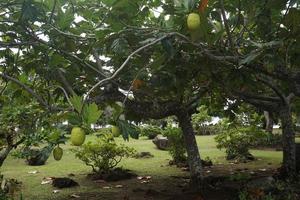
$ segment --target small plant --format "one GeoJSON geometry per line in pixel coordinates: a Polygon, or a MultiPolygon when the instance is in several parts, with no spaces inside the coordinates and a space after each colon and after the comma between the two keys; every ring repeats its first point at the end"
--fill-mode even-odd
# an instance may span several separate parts
{"type": "Polygon", "coordinates": [[[254,146],[259,147],[278,147],[282,146],[282,135],[280,134],[274,134],[267,132],[265,132],[261,131],[261,132],[256,134],[256,137],[257,139],[254,145],[254,146]]]}
{"type": "Polygon", "coordinates": [[[254,126],[250,126],[248,127],[227,127],[229,128],[221,133],[222,134],[217,135],[215,139],[218,144],[217,143],[217,148],[221,149],[224,148],[226,149],[226,159],[229,160],[236,159],[240,161],[254,160],[253,159],[255,158],[250,154],[249,150],[251,146],[254,146],[257,140],[257,134],[260,134],[261,130],[254,126]]]}
{"type": "Polygon", "coordinates": [[[157,126],[151,125],[149,125],[147,126],[139,128],[141,129],[141,135],[147,137],[149,139],[153,139],[158,135],[162,133],[162,129],[157,126]]]}
{"type": "Polygon", "coordinates": [[[210,121],[211,123],[212,118],[208,113],[208,108],[205,106],[203,105],[197,108],[197,113],[193,114],[192,117],[192,123],[196,134],[203,135],[209,135],[213,133],[214,131],[214,127],[210,126],[209,123],[210,121]]]}
{"type": "Polygon", "coordinates": [[[181,129],[173,127],[168,127],[164,130],[163,134],[167,137],[169,141],[169,145],[168,150],[175,164],[184,163],[186,162],[187,158],[186,153],[186,149],[184,145],[182,132],[181,129]]]}
{"type": "Polygon", "coordinates": [[[127,147],[124,145],[119,145],[115,142],[112,134],[106,134],[100,136],[94,143],[90,142],[87,143],[78,148],[73,150],[75,152],[75,156],[84,162],[88,166],[92,166],[93,172],[101,174],[102,173],[107,173],[116,167],[124,157],[132,157],[135,155],[135,151],[133,148],[127,147]]]}

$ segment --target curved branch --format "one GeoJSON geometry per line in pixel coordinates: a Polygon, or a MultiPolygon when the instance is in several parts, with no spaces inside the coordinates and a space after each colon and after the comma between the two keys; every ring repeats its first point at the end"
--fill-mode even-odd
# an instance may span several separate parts
{"type": "Polygon", "coordinates": [[[21,87],[37,99],[38,102],[43,106],[47,108],[49,108],[49,105],[45,102],[43,98],[35,93],[31,88],[21,82],[17,79],[2,73],[1,71],[0,76],[4,79],[9,80],[15,83],[21,87]]]}
{"type": "Polygon", "coordinates": [[[286,99],[283,93],[277,86],[270,82],[259,77],[257,77],[257,80],[261,82],[271,88],[279,97],[282,101],[282,102],[287,103],[286,100],[286,99]]]}
{"type": "Polygon", "coordinates": [[[56,107],[54,107],[48,104],[42,97],[35,93],[35,91],[28,86],[24,84],[17,79],[7,75],[2,72],[0,72],[0,77],[1,77],[6,80],[9,80],[20,86],[22,88],[34,97],[38,102],[42,106],[51,111],[60,111],[67,110],[62,108],[56,107]]]}
{"type": "Polygon", "coordinates": [[[173,35],[175,35],[175,33],[169,33],[141,47],[136,50],[130,54],[120,67],[113,73],[113,75],[107,78],[101,80],[94,85],[87,93],[85,99],[86,100],[88,99],[90,94],[98,87],[104,83],[113,79],[122,71],[133,56],[143,50],[163,40],[164,39],[173,35]]]}

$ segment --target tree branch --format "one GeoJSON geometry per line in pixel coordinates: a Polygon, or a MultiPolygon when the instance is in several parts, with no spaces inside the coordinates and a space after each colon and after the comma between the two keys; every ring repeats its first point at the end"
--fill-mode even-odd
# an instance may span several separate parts
{"type": "Polygon", "coordinates": [[[277,86],[270,82],[259,77],[257,77],[257,80],[263,83],[272,89],[279,97],[282,101],[282,102],[287,103],[286,100],[286,99],[283,93],[277,86]]]}
{"type": "Polygon", "coordinates": [[[49,108],[49,105],[45,102],[43,98],[36,94],[31,88],[19,81],[19,80],[5,74],[4,75],[1,71],[0,75],[3,79],[8,80],[9,80],[15,83],[21,87],[37,99],[38,102],[43,106],[47,108],[49,108]]]}
{"type": "Polygon", "coordinates": [[[176,34],[177,33],[169,33],[141,47],[136,50],[130,54],[120,67],[114,72],[112,76],[109,77],[102,80],[101,80],[92,87],[87,93],[85,97],[85,101],[86,100],[88,99],[90,94],[98,87],[104,83],[113,79],[122,71],[133,56],[143,50],[159,42],[164,39],[176,34]]]}
{"type": "Polygon", "coordinates": [[[61,69],[59,69],[57,70],[58,74],[58,75],[61,81],[68,92],[68,93],[72,95],[76,93],[74,91],[73,89],[67,80],[63,73],[61,69]]]}
{"type": "Polygon", "coordinates": [[[27,46],[34,45],[38,44],[38,42],[32,42],[28,41],[30,42],[10,42],[12,43],[4,42],[0,42],[0,47],[5,48],[10,48],[23,46],[27,46]]]}
{"type": "Polygon", "coordinates": [[[227,20],[224,6],[224,1],[222,0],[220,0],[221,9],[221,13],[223,20],[226,32],[227,32],[227,34],[229,42],[230,45],[232,50],[235,51],[234,44],[231,33],[227,20]]]}
{"type": "Polygon", "coordinates": [[[0,77],[1,77],[6,80],[9,80],[20,86],[22,88],[34,97],[38,102],[42,106],[51,111],[58,111],[67,110],[62,108],[56,107],[52,107],[54,106],[48,105],[48,104],[42,97],[37,94],[28,86],[24,84],[17,79],[7,75],[2,72],[0,72],[0,77]]]}

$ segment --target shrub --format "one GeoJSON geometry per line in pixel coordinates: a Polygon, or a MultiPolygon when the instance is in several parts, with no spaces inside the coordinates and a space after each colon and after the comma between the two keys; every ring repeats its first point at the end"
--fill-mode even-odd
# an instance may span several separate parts
{"type": "Polygon", "coordinates": [[[111,128],[101,128],[97,130],[95,134],[97,137],[101,137],[102,135],[111,134],[111,128]]]}
{"type": "Polygon", "coordinates": [[[183,163],[186,162],[187,158],[186,153],[186,149],[184,145],[182,132],[181,129],[172,127],[168,127],[163,131],[163,135],[167,137],[169,141],[169,145],[168,150],[175,164],[183,163]]]}
{"type": "Polygon", "coordinates": [[[282,146],[282,135],[280,134],[272,134],[268,132],[261,131],[260,133],[256,134],[256,141],[253,146],[258,147],[275,147],[282,146]]]}
{"type": "Polygon", "coordinates": [[[261,135],[261,130],[256,127],[252,126],[248,126],[250,127],[236,127],[234,128],[230,127],[226,130],[220,134],[215,137],[215,139],[217,143],[217,148],[221,149],[224,148],[226,149],[226,159],[230,160],[235,159],[242,161],[248,160],[252,160],[253,158],[249,151],[250,147],[255,145],[256,142],[258,137],[256,136],[261,135]]]}
{"type": "Polygon", "coordinates": [[[153,139],[158,135],[162,133],[162,129],[157,126],[151,125],[149,125],[147,126],[139,128],[141,129],[141,135],[147,137],[149,139],[153,139]]]}
{"type": "Polygon", "coordinates": [[[211,122],[212,118],[208,113],[208,108],[205,106],[203,105],[197,108],[197,113],[193,114],[192,117],[192,121],[193,127],[195,131],[196,134],[203,135],[209,135],[211,134],[213,130],[209,124],[207,123],[211,122]]]}
{"type": "Polygon", "coordinates": [[[118,145],[114,140],[113,136],[110,134],[106,134],[100,136],[95,143],[89,142],[76,149],[72,150],[75,152],[75,156],[84,162],[88,166],[92,166],[93,172],[101,174],[102,173],[107,173],[116,167],[124,157],[131,157],[135,155],[135,150],[124,145],[118,145]]]}

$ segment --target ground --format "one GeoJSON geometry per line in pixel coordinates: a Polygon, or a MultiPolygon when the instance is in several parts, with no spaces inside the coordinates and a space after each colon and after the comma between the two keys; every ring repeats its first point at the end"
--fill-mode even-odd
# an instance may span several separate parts
{"type": "MultiPolygon", "coordinates": [[[[132,158],[122,161],[121,166],[134,172],[139,176],[151,176],[150,183],[143,183],[135,178],[130,180],[118,182],[106,183],[98,183],[91,180],[87,179],[87,175],[91,172],[90,168],[84,165],[80,160],[76,159],[70,149],[73,148],[70,144],[62,145],[64,152],[62,161],[55,161],[51,156],[46,165],[38,167],[28,166],[24,163],[24,160],[16,159],[9,157],[5,162],[1,170],[5,177],[15,178],[23,182],[22,187],[22,194],[25,200],[32,200],[71,199],[72,193],[81,197],[77,199],[87,199],[91,200],[102,199],[111,200],[124,199],[128,199],[132,200],[137,199],[169,199],[176,195],[180,196],[189,173],[173,166],[168,165],[170,157],[167,151],[157,150],[152,141],[145,138],[137,140],[132,139],[128,142],[124,142],[121,137],[116,139],[119,142],[135,148],[138,152],[145,151],[151,152],[154,156],[153,158],[141,159],[136,159],[132,158]],[[61,190],[57,193],[53,193],[54,188],[50,184],[42,185],[41,183],[43,178],[48,177],[68,177],[71,173],[73,178],[81,185],[72,189],[65,189],[61,190]],[[38,173],[34,174],[27,173],[36,170],[38,173]],[[122,188],[116,188],[115,185],[122,185],[122,188]]],[[[205,176],[226,174],[229,175],[243,171],[249,173],[254,171],[266,174],[277,168],[280,164],[282,157],[282,152],[273,150],[253,150],[252,152],[257,159],[256,161],[240,164],[235,164],[224,160],[225,155],[224,152],[217,149],[213,136],[197,136],[197,140],[202,158],[209,157],[215,165],[211,168],[205,168],[205,176]]],[[[95,136],[89,136],[87,140],[93,140],[95,136]]]]}

